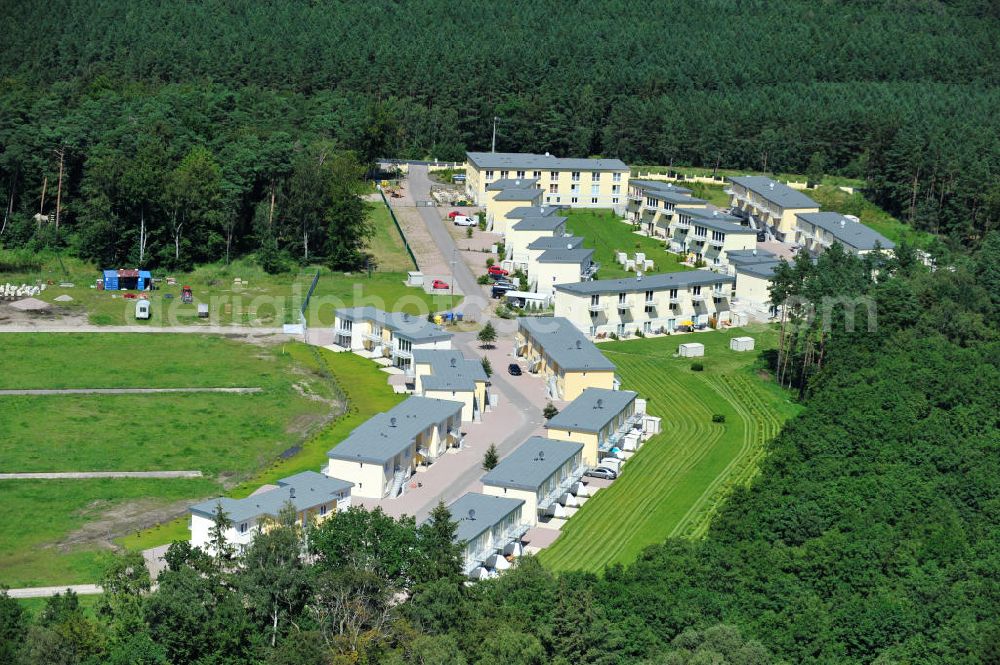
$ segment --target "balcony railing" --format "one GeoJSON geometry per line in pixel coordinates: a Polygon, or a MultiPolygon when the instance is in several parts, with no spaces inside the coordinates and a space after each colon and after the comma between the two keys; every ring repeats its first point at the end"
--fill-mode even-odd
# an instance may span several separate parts
{"type": "Polygon", "coordinates": [[[630,432],[638,425],[641,425],[644,413],[635,413],[630,416],[612,433],[599,446],[599,450],[603,452],[608,452],[619,443],[630,432]]]}
{"type": "Polygon", "coordinates": [[[596,275],[600,268],[600,263],[596,262],[591,262],[588,266],[581,271],[581,278],[585,279],[589,279],[595,275],[596,275]]]}
{"type": "Polygon", "coordinates": [[[655,306],[656,301],[654,297],[646,297],[644,300],[644,304],[646,307],[650,307],[655,306]]]}
{"type": "Polygon", "coordinates": [[[566,478],[557,485],[558,486],[548,493],[538,503],[536,508],[540,511],[545,511],[563,494],[569,491],[570,488],[581,479],[588,467],[581,464],[568,474],[566,478]]]}
{"type": "Polygon", "coordinates": [[[710,245],[720,248],[724,246],[724,240],[719,240],[714,238],[709,240],[710,245]]]}
{"type": "Polygon", "coordinates": [[[623,301],[617,301],[617,308],[619,311],[623,311],[627,310],[631,308],[631,299],[627,299],[623,301]]]}
{"type": "Polygon", "coordinates": [[[705,300],[705,296],[702,294],[692,294],[690,299],[694,302],[701,302],[705,300]]]}
{"type": "Polygon", "coordinates": [[[698,241],[704,241],[708,239],[708,238],[705,234],[701,234],[696,232],[691,235],[691,239],[698,241]]]}
{"type": "Polygon", "coordinates": [[[588,308],[590,312],[599,312],[604,311],[607,307],[607,303],[599,302],[595,303],[591,302],[588,308]]]}
{"type": "Polygon", "coordinates": [[[363,338],[369,341],[382,342],[383,338],[381,330],[376,332],[367,332],[363,334],[363,338]]]}
{"type": "Polygon", "coordinates": [[[347,337],[351,337],[353,333],[352,334],[352,329],[348,328],[338,328],[333,329],[336,336],[347,337]]]}
{"type": "Polygon", "coordinates": [[[525,523],[520,523],[511,527],[496,535],[498,536],[489,544],[474,552],[466,554],[464,570],[464,574],[468,575],[473,570],[480,565],[491,555],[503,549],[506,544],[522,537],[531,527],[525,523]]]}
{"type": "Polygon", "coordinates": [[[690,222],[683,221],[680,219],[678,219],[672,223],[677,229],[686,230],[691,228],[690,222]]]}
{"type": "Polygon", "coordinates": [[[668,298],[669,304],[674,305],[679,305],[681,301],[681,299],[677,296],[671,296],[668,298]]]}
{"type": "Polygon", "coordinates": [[[408,359],[412,359],[413,357],[412,351],[405,350],[395,346],[392,350],[392,356],[396,357],[408,359]]]}

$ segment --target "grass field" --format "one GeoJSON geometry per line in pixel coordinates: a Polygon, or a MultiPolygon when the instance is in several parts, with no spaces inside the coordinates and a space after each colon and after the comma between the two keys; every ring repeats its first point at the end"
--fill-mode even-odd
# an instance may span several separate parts
{"type": "Polygon", "coordinates": [[[375,256],[379,271],[385,272],[402,273],[415,269],[414,263],[407,252],[400,233],[392,221],[389,210],[380,196],[372,201],[372,220],[375,226],[375,233],[369,242],[369,251],[375,256]]]}
{"type": "Polygon", "coordinates": [[[632,256],[638,251],[645,253],[647,258],[655,262],[655,272],[674,272],[689,269],[679,263],[679,257],[666,251],[662,241],[635,234],[631,225],[622,222],[620,218],[609,210],[572,210],[568,212],[567,230],[574,235],[584,237],[584,247],[595,249],[594,260],[602,264],[598,274],[598,279],[614,279],[635,274],[626,271],[615,261],[615,253],[622,250],[632,256]]]}
{"type": "MultiPolygon", "coordinates": [[[[305,470],[320,468],[327,460],[326,452],[344,438],[355,428],[377,413],[388,410],[404,399],[404,395],[396,394],[388,387],[385,373],[379,371],[373,362],[350,353],[337,354],[321,349],[297,345],[289,349],[294,356],[312,355],[321,362],[323,371],[340,385],[347,399],[348,407],[346,413],[305,442],[294,457],[278,460],[249,480],[230,490],[226,495],[238,498],[246,496],[263,484],[305,470]]],[[[165,522],[118,539],[119,544],[132,549],[143,549],[169,543],[174,540],[189,538],[187,517],[165,522]]]]}
{"type": "MultiPolygon", "coordinates": [[[[304,345],[256,346],[215,336],[118,334],[0,334],[0,356],[5,359],[0,388],[261,386],[262,394],[199,394],[0,397],[0,456],[2,471],[201,470],[206,478],[154,480],[116,479],[0,482],[0,504],[6,514],[0,525],[0,583],[19,586],[93,582],[112,538],[124,536],[134,529],[182,513],[190,502],[219,494],[263,474],[288,450],[289,466],[318,467],[315,455],[291,454],[295,447],[317,438],[322,426],[343,407],[324,360],[304,345]]],[[[368,377],[360,366],[350,369],[354,382],[386,380],[372,363],[368,377]]]]}
{"type": "MultiPolygon", "coordinates": [[[[625,467],[622,477],[587,502],[564,526],[557,541],[538,555],[550,569],[600,571],[605,565],[631,562],[643,548],[672,536],[698,538],[705,532],[716,510],[735,485],[748,483],[755,473],[766,444],[798,409],[778,387],[759,375],[758,353],[737,353],[728,350],[729,338],[747,334],[746,330],[704,333],[693,336],[643,339],[602,344],[600,348],[617,366],[625,388],[637,391],[648,400],[647,410],[662,418],[662,433],[650,439],[625,467]],[[692,360],[673,357],[679,342],[697,341],[705,344],[704,372],[691,371],[692,360]],[[722,414],[727,418],[724,424],[711,423],[713,414],[722,414]]],[[[757,340],[757,352],[774,346],[775,332],[769,331],[749,333],[757,340]]]]}

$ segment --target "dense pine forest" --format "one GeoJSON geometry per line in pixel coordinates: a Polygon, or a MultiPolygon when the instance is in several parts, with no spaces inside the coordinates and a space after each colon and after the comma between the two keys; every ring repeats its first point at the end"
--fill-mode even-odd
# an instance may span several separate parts
{"type": "Polygon", "coordinates": [[[182,541],[173,545],[155,591],[138,552],[114,559],[101,583],[105,592],[91,617],[72,595],[50,599],[34,618],[25,615],[17,602],[0,593],[0,662],[24,663],[219,664],[325,665],[353,663],[514,665],[583,664],[947,663],[992,664],[1000,660],[1000,493],[1000,339],[995,322],[1000,315],[1000,234],[993,233],[972,258],[957,260],[953,270],[928,271],[906,248],[882,266],[876,283],[865,263],[834,248],[820,258],[820,272],[790,271],[777,287],[795,293],[871,298],[878,308],[872,327],[862,318],[850,333],[839,309],[824,337],[826,362],[810,377],[804,409],[772,443],[757,481],[732,495],[702,541],[676,539],[648,548],[633,564],[606,569],[602,576],[572,573],[553,575],[529,556],[498,579],[467,586],[461,572],[461,549],[452,544],[456,526],[442,505],[423,526],[354,507],[303,535],[290,514],[256,537],[245,554],[235,559],[221,535],[229,525],[222,514],[213,532],[219,556],[209,557],[182,541]]]}
{"type": "Polygon", "coordinates": [[[364,172],[375,156],[460,160],[464,150],[489,148],[494,116],[498,117],[498,149],[549,152],[564,156],[604,155],[638,163],[838,174],[864,179],[869,197],[920,229],[939,233],[956,244],[974,245],[1000,220],[999,10],[987,0],[846,2],[799,0],[784,2],[460,2],[272,3],[237,0],[190,3],[59,0],[49,3],[11,1],[0,8],[6,31],[0,49],[0,200],[5,208],[0,241],[6,248],[66,245],[85,258],[179,267],[259,251],[270,261],[319,259],[342,268],[361,263],[367,226],[355,200],[331,181],[364,172]],[[340,161],[336,174],[324,159],[335,153],[340,161]]]}

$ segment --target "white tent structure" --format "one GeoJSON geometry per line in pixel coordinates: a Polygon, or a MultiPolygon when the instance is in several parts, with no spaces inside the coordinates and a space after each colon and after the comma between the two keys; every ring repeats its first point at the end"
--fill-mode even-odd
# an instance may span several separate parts
{"type": "Polygon", "coordinates": [[[504,548],[502,553],[506,556],[520,557],[523,553],[523,547],[520,540],[509,542],[504,548]]]}
{"type": "Polygon", "coordinates": [[[750,337],[735,337],[730,340],[730,350],[739,352],[750,351],[754,350],[754,344],[755,346],[754,338],[750,337]]]}
{"type": "Polygon", "coordinates": [[[578,497],[588,497],[592,496],[591,490],[588,486],[581,482],[577,482],[571,487],[570,491],[578,497]]]}
{"type": "Polygon", "coordinates": [[[704,345],[700,343],[686,343],[684,344],[680,344],[678,348],[678,355],[682,357],[699,357],[704,356],[704,345]]]}
{"type": "Polygon", "coordinates": [[[559,518],[563,518],[567,517],[567,513],[565,508],[557,502],[552,503],[546,511],[546,514],[551,517],[559,518]]]}
{"type": "Polygon", "coordinates": [[[493,554],[488,557],[484,563],[485,566],[493,570],[500,571],[509,569],[511,566],[510,562],[501,554],[493,554]]]}

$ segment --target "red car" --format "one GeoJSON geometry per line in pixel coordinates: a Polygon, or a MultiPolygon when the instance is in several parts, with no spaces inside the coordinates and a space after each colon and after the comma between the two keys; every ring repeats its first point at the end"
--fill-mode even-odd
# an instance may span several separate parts
{"type": "Polygon", "coordinates": [[[450,219],[454,219],[455,217],[463,215],[464,214],[458,211],[454,210],[448,213],[448,218],[450,219]]]}
{"type": "Polygon", "coordinates": [[[491,265],[487,271],[488,275],[495,277],[504,277],[509,275],[509,271],[504,269],[497,265],[491,265]]]}
{"type": "Polygon", "coordinates": [[[442,280],[437,279],[432,281],[432,288],[436,290],[441,289],[448,289],[450,288],[448,283],[442,280]]]}

